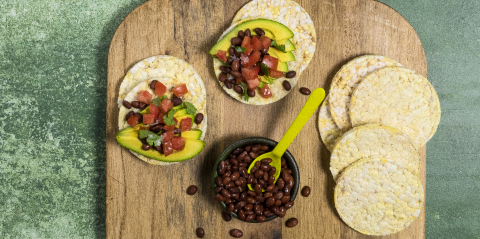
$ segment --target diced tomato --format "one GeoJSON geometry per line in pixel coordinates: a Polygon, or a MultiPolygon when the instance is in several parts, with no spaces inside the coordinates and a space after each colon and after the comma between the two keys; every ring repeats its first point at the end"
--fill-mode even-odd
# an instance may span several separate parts
{"type": "Polygon", "coordinates": [[[271,43],[271,39],[263,35],[262,35],[259,40],[261,42],[262,46],[264,49],[268,49],[270,47],[271,43]]]}
{"type": "Polygon", "coordinates": [[[227,60],[226,54],[227,52],[222,50],[218,50],[216,54],[217,57],[224,62],[228,61],[227,60]]]}
{"type": "Polygon", "coordinates": [[[265,55],[263,58],[262,63],[266,65],[267,67],[271,69],[276,70],[278,65],[278,59],[274,57],[268,56],[270,55],[265,55]]]}
{"type": "Polygon", "coordinates": [[[156,119],[157,118],[158,118],[159,111],[159,107],[157,106],[153,103],[152,102],[149,106],[149,113],[154,115],[156,119]]]}
{"type": "Polygon", "coordinates": [[[174,131],[175,130],[175,126],[171,125],[173,126],[166,125],[162,128],[165,129],[167,131],[174,131]]]}
{"type": "Polygon", "coordinates": [[[255,66],[257,67],[246,68],[242,68],[242,77],[243,77],[247,80],[256,79],[260,70],[260,66],[255,66]]]}
{"type": "Polygon", "coordinates": [[[173,153],[173,146],[171,141],[165,141],[165,139],[162,143],[162,146],[165,157],[166,157],[171,154],[173,153]]]}
{"type": "Polygon", "coordinates": [[[150,104],[150,102],[152,99],[152,95],[147,91],[140,91],[138,95],[137,96],[137,100],[146,104],[150,104]]]}
{"type": "Polygon", "coordinates": [[[140,125],[139,130],[148,130],[148,127],[145,127],[141,126],[140,125]]]}
{"type": "Polygon", "coordinates": [[[179,96],[179,98],[187,93],[188,93],[188,88],[187,90],[186,84],[182,84],[178,86],[173,89],[172,91],[178,98],[179,96]]]}
{"type": "Polygon", "coordinates": [[[173,109],[173,104],[170,99],[164,99],[161,103],[160,107],[158,108],[160,108],[160,112],[164,113],[166,114],[172,107],[173,109]]]}
{"type": "Polygon", "coordinates": [[[254,91],[260,84],[260,79],[256,78],[255,79],[247,80],[247,88],[252,91],[254,91]]]}
{"type": "Polygon", "coordinates": [[[172,139],[172,143],[173,149],[178,150],[183,150],[185,146],[185,143],[186,139],[182,137],[175,137],[172,139]]]}
{"type": "Polygon", "coordinates": [[[174,132],[172,131],[166,131],[166,132],[161,134],[163,137],[163,141],[170,141],[174,136],[174,132]]]}
{"type": "Polygon", "coordinates": [[[164,113],[160,112],[159,112],[158,116],[157,120],[158,118],[158,123],[160,123],[165,124],[165,123],[163,119],[163,117],[166,115],[164,113]]]}
{"type": "Polygon", "coordinates": [[[173,119],[175,123],[176,126],[178,124],[178,120],[174,117],[173,119]]]}
{"type": "Polygon", "coordinates": [[[128,118],[127,122],[130,126],[135,127],[139,122],[139,120],[137,116],[132,115],[128,118]]]}
{"type": "Polygon", "coordinates": [[[246,51],[244,52],[246,55],[250,55],[251,54],[253,50],[253,46],[250,44],[251,40],[251,38],[247,36],[245,36],[242,42],[241,47],[247,48],[246,49],[246,51]]]}
{"type": "Polygon", "coordinates": [[[279,71],[272,69],[269,70],[270,77],[275,78],[279,78],[284,77],[284,72],[279,71]]]}
{"type": "Polygon", "coordinates": [[[263,48],[262,44],[258,38],[256,37],[252,37],[250,44],[252,45],[253,51],[259,51],[263,48]]]}
{"type": "Polygon", "coordinates": [[[155,115],[151,114],[144,114],[142,118],[143,118],[143,124],[148,125],[154,124],[155,119],[155,115]]]}
{"type": "Polygon", "coordinates": [[[166,86],[162,83],[161,82],[157,82],[155,85],[155,94],[160,97],[164,95],[165,94],[167,90],[166,86]]]}
{"type": "Polygon", "coordinates": [[[184,118],[183,118],[180,123],[180,128],[182,132],[186,131],[190,131],[191,129],[192,122],[192,118],[188,117],[184,118]]]}
{"type": "Polygon", "coordinates": [[[256,63],[258,62],[261,56],[261,55],[260,51],[255,51],[249,56],[248,56],[243,53],[240,58],[241,58],[241,62],[243,67],[247,67],[245,68],[251,67],[256,63]]]}
{"type": "Polygon", "coordinates": [[[235,79],[236,81],[237,86],[238,85],[242,83],[240,82],[244,82],[243,78],[237,78],[235,79]]]}
{"type": "Polygon", "coordinates": [[[269,84],[264,84],[264,85],[260,90],[261,96],[264,98],[270,98],[272,95],[272,93],[268,85],[269,84]]]}

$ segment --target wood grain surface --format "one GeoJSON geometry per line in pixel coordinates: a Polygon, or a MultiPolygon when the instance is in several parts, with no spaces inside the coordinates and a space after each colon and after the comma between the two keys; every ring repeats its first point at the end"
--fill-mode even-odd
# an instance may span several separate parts
{"type": "MultiPolygon", "coordinates": [[[[108,60],[107,121],[107,208],[106,229],[108,238],[195,238],[195,228],[202,227],[205,231],[205,238],[230,238],[229,231],[235,228],[244,231],[244,238],[371,238],[348,227],[339,217],[334,207],[333,192],[335,184],[329,169],[330,154],[321,141],[317,128],[318,112],[308,122],[289,148],[298,163],[300,171],[300,187],[307,185],[313,189],[309,198],[298,196],[294,207],[288,211],[285,218],[259,224],[250,224],[234,219],[229,222],[222,221],[220,205],[214,200],[210,182],[215,160],[228,145],[244,137],[259,136],[270,138],[278,141],[294,119],[308,98],[298,92],[300,87],[316,88],[322,87],[328,90],[332,78],[342,65],[355,57],[365,54],[385,55],[426,76],[427,70],[425,54],[420,41],[414,29],[399,13],[384,4],[370,0],[319,1],[315,0],[303,0],[297,1],[310,15],[315,24],[317,36],[317,50],[312,61],[295,88],[282,100],[266,106],[252,106],[243,104],[228,96],[220,87],[214,75],[212,59],[208,52],[231,22],[236,12],[248,1],[154,0],[145,3],[129,14],[118,28],[112,40],[108,60]],[[129,68],[138,61],[150,56],[163,54],[175,56],[188,62],[198,71],[205,83],[207,90],[208,129],[205,140],[206,146],[200,154],[191,160],[170,166],[152,166],[140,160],[115,142],[115,136],[118,131],[118,110],[116,102],[120,83],[129,68]],[[290,228],[285,227],[285,221],[292,216],[299,219],[298,227],[290,228]],[[199,187],[197,194],[190,196],[186,194],[187,187],[193,184],[199,187]]],[[[424,209],[419,218],[406,229],[386,238],[424,238],[425,214],[424,209]]],[[[425,147],[421,150],[422,166],[421,178],[425,186],[425,147]]]]}

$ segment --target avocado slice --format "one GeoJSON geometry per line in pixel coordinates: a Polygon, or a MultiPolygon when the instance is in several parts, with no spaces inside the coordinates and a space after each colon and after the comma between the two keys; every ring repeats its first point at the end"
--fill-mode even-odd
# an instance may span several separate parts
{"type": "Polygon", "coordinates": [[[142,142],[138,138],[138,131],[131,127],[129,127],[117,133],[116,139],[118,143],[122,146],[126,148],[149,158],[161,161],[170,162],[175,162],[184,161],[189,159],[195,156],[202,151],[205,145],[204,141],[198,139],[188,138],[185,137],[185,148],[180,151],[174,151],[174,153],[166,157],[164,155],[153,149],[147,150],[148,151],[142,150],[142,142]]]}
{"type": "Polygon", "coordinates": [[[189,131],[185,131],[181,133],[181,137],[183,137],[187,139],[192,139],[196,140],[200,139],[201,136],[203,132],[201,130],[197,129],[193,129],[189,131]]]}
{"type": "Polygon", "coordinates": [[[277,49],[273,47],[270,47],[268,52],[270,55],[271,56],[276,58],[280,61],[278,62],[286,62],[295,61],[295,57],[293,53],[291,52],[285,52],[287,53],[282,52],[277,49]]]}
{"type": "Polygon", "coordinates": [[[289,70],[288,71],[288,66],[287,62],[281,62],[279,61],[278,63],[277,70],[283,72],[288,72],[289,70]]]}
{"type": "Polygon", "coordinates": [[[278,22],[266,19],[255,19],[253,20],[247,21],[240,24],[227,34],[218,42],[215,44],[209,52],[210,55],[215,56],[218,50],[223,50],[227,51],[231,45],[231,39],[237,36],[239,30],[246,30],[247,28],[251,29],[253,34],[255,28],[260,28],[265,31],[267,36],[278,41],[293,38],[294,34],[288,27],[278,22]],[[267,34],[267,31],[273,35],[269,36],[271,34],[267,34]]]}
{"type": "Polygon", "coordinates": [[[296,49],[293,43],[288,39],[286,40],[277,41],[277,45],[285,45],[285,51],[288,52],[295,50],[296,50],[296,49]]]}

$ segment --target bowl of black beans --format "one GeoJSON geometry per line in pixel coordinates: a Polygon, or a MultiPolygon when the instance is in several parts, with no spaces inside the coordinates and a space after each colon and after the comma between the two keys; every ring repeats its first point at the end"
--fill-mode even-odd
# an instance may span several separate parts
{"type": "Polygon", "coordinates": [[[294,200],[297,194],[299,186],[299,172],[297,164],[291,153],[287,150],[282,157],[281,171],[280,176],[275,183],[273,175],[276,170],[268,164],[272,161],[266,158],[256,164],[249,175],[247,171],[254,159],[260,155],[272,151],[278,142],[267,138],[257,137],[251,137],[237,141],[224,150],[215,163],[212,181],[214,192],[214,199],[220,203],[224,210],[234,217],[245,222],[256,223],[269,221],[278,217],[283,218],[288,210],[294,205],[294,200]],[[251,184],[256,191],[249,190],[247,184],[251,184]],[[256,183],[260,185],[255,187],[256,183]],[[261,187],[264,191],[258,189],[261,187]]]}

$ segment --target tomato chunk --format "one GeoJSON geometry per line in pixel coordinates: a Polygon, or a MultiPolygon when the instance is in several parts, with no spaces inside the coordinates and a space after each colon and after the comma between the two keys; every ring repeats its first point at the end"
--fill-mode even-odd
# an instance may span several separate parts
{"type": "Polygon", "coordinates": [[[262,46],[264,49],[268,49],[270,47],[271,43],[271,39],[263,35],[262,35],[259,40],[260,41],[262,46]]]}
{"type": "Polygon", "coordinates": [[[171,141],[165,141],[165,139],[162,143],[162,146],[165,157],[166,157],[171,154],[173,153],[173,146],[171,141]]]}
{"type": "Polygon", "coordinates": [[[186,84],[182,84],[178,86],[173,89],[172,92],[178,97],[180,97],[186,94],[187,92],[188,94],[188,88],[187,90],[186,84]]]}
{"type": "Polygon", "coordinates": [[[279,71],[272,69],[270,69],[269,74],[270,72],[270,77],[275,78],[279,78],[284,77],[284,72],[279,71]]]}
{"type": "Polygon", "coordinates": [[[164,113],[166,114],[172,107],[173,109],[173,104],[170,99],[164,99],[161,103],[160,107],[158,108],[160,108],[160,112],[164,113]]]}
{"type": "Polygon", "coordinates": [[[260,66],[255,66],[257,67],[246,68],[242,68],[242,76],[247,80],[256,79],[260,70],[260,66]]]}
{"type": "Polygon", "coordinates": [[[132,115],[128,118],[127,122],[130,126],[134,127],[138,124],[139,120],[137,116],[132,115]]]}
{"type": "Polygon", "coordinates": [[[140,91],[138,95],[137,96],[137,100],[146,104],[150,104],[150,102],[152,99],[152,95],[147,91],[140,91]]]}
{"type": "Polygon", "coordinates": [[[180,123],[180,128],[182,132],[186,131],[190,131],[191,129],[192,122],[192,118],[188,117],[184,118],[183,118],[180,123]]]}
{"type": "Polygon", "coordinates": [[[160,134],[163,136],[163,140],[164,142],[166,141],[170,141],[174,136],[174,132],[172,131],[167,131],[167,132],[160,134]]]}
{"type": "Polygon", "coordinates": [[[159,112],[158,117],[159,118],[157,118],[159,123],[165,124],[165,123],[163,119],[163,117],[166,115],[164,113],[160,112],[159,112]]]}
{"type": "Polygon", "coordinates": [[[260,79],[256,78],[255,79],[247,80],[247,88],[252,91],[254,91],[260,84],[260,79]]]}
{"type": "Polygon", "coordinates": [[[262,44],[258,38],[256,37],[252,37],[250,45],[251,44],[254,52],[255,51],[259,51],[263,48],[262,44]]]}
{"type": "Polygon", "coordinates": [[[217,57],[224,62],[228,61],[227,60],[226,54],[227,52],[222,50],[218,50],[216,54],[217,57]]]}
{"type": "Polygon", "coordinates": [[[154,115],[156,119],[157,117],[158,119],[158,115],[160,111],[158,106],[157,106],[153,103],[152,102],[149,106],[149,113],[154,115]]]}
{"type": "Polygon", "coordinates": [[[251,67],[256,63],[258,62],[261,56],[261,55],[260,51],[256,50],[258,51],[254,51],[250,56],[248,56],[244,53],[242,54],[240,58],[241,58],[241,62],[242,66],[247,68],[251,67]]]}
{"type": "Polygon", "coordinates": [[[164,95],[165,94],[167,90],[166,86],[162,83],[161,82],[157,82],[155,85],[155,94],[160,97],[164,95]]]}
{"type": "Polygon", "coordinates": [[[175,126],[172,126],[166,125],[162,128],[165,129],[167,131],[174,131],[175,130],[175,126]]]}
{"type": "Polygon", "coordinates": [[[270,98],[272,95],[272,93],[268,85],[269,84],[264,84],[264,85],[260,90],[261,96],[264,98],[270,98]]]}
{"type": "Polygon", "coordinates": [[[172,143],[173,149],[178,150],[183,150],[185,146],[185,143],[186,139],[182,137],[175,137],[172,139],[172,143]]]}
{"type": "Polygon", "coordinates": [[[155,119],[155,115],[151,114],[144,114],[142,118],[143,118],[143,124],[148,125],[154,124],[155,119]]]}
{"type": "Polygon", "coordinates": [[[246,55],[250,55],[252,53],[253,49],[252,45],[250,44],[251,40],[251,38],[247,36],[245,36],[242,42],[241,47],[247,48],[246,49],[246,51],[244,52],[246,55]]]}
{"type": "Polygon", "coordinates": [[[263,58],[262,63],[266,65],[267,67],[271,69],[276,70],[278,65],[278,59],[274,57],[268,56],[270,55],[265,55],[263,58]]]}
{"type": "Polygon", "coordinates": [[[241,82],[245,82],[243,80],[243,78],[236,78],[235,80],[237,85],[241,84],[241,82]]]}

